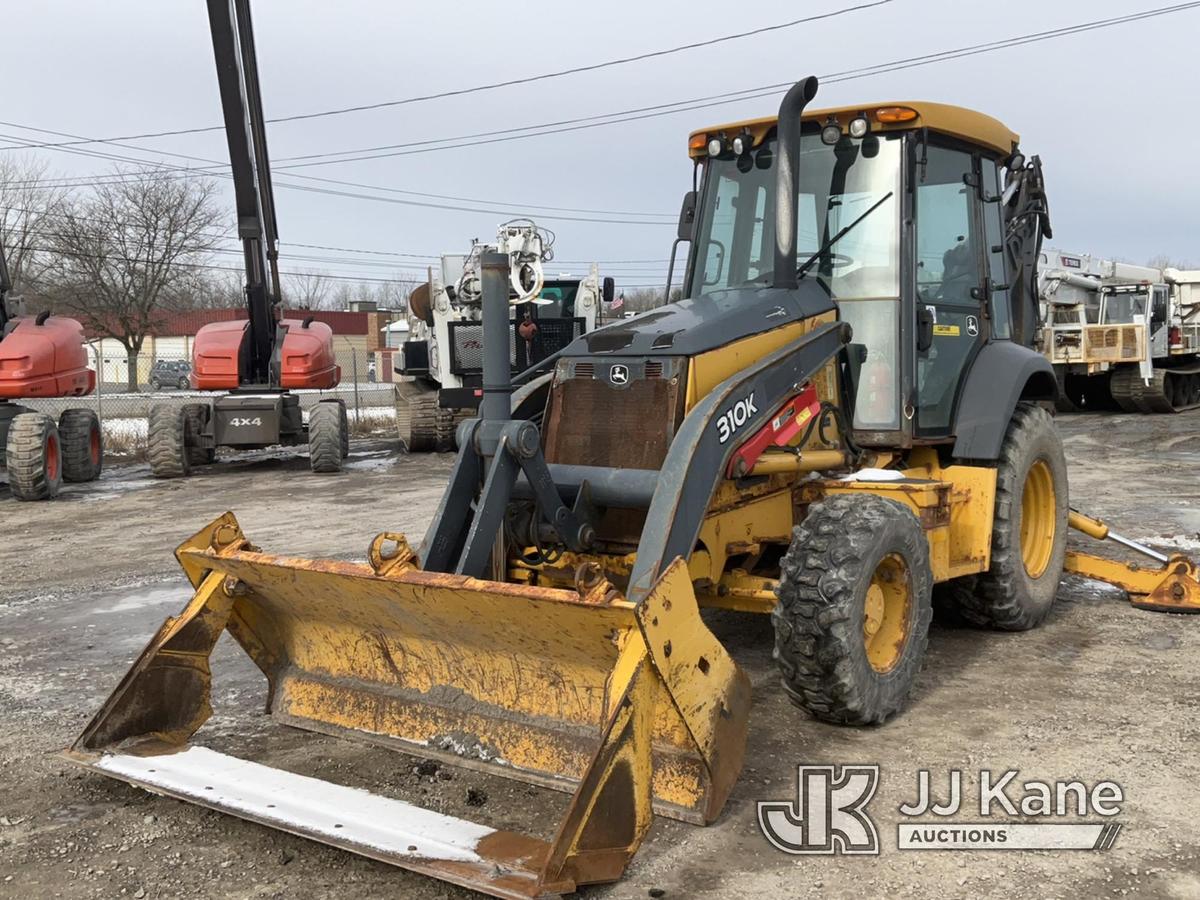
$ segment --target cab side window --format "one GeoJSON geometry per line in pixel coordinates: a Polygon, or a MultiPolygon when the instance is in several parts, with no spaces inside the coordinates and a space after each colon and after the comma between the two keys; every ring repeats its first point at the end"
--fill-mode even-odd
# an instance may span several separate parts
{"type": "Polygon", "coordinates": [[[924,165],[918,165],[915,202],[917,255],[917,314],[932,320],[931,344],[917,354],[917,432],[929,436],[951,434],[955,404],[967,364],[983,337],[984,236],[979,208],[979,195],[974,183],[974,158],[970,153],[937,146],[928,146],[924,165]]]}

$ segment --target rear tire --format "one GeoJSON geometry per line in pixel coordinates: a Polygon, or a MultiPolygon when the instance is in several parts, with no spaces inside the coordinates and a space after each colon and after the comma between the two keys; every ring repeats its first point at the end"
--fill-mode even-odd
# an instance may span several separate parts
{"type": "Polygon", "coordinates": [[[959,591],[956,597],[963,617],[972,624],[1010,631],[1029,630],[1042,622],[1050,612],[1061,580],[1066,549],[1068,506],[1067,468],[1061,440],[1048,413],[1033,404],[1020,403],[1015,410],[1003,444],[998,467],[990,569],[979,576],[974,590],[959,591]]]}
{"type": "Polygon", "coordinates": [[[183,411],[185,422],[185,450],[190,468],[213,463],[215,459],[215,447],[203,447],[201,437],[211,417],[211,408],[208,404],[200,403],[191,403],[183,405],[183,411]]]}
{"type": "Polygon", "coordinates": [[[148,435],[148,457],[153,475],[157,478],[177,478],[189,475],[191,467],[187,445],[187,420],[185,407],[155,405],[150,408],[148,435]]]}
{"type": "Polygon", "coordinates": [[[25,501],[48,500],[58,495],[62,483],[63,463],[60,436],[54,420],[40,412],[20,413],[11,420],[7,437],[6,458],[10,490],[15,498],[25,501]]]}
{"type": "Polygon", "coordinates": [[[342,410],[339,404],[334,402],[318,402],[310,412],[308,428],[309,457],[311,470],[316,473],[327,474],[341,472],[343,457],[343,436],[345,432],[343,428],[342,410]]]}
{"type": "Polygon", "coordinates": [[[85,408],[70,408],[61,413],[58,425],[62,456],[64,481],[76,483],[87,482],[97,479],[102,469],[103,459],[103,447],[102,434],[98,417],[93,410],[85,408]]]}
{"type": "Polygon", "coordinates": [[[896,501],[865,493],[831,496],[811,506],[803,522],[793,530],[792,542],[781,564],[782,576],[777,592],[779,602],[772,614],[776,634],[774,656],[781,670],[784,688],[794,702],[821,720],[842,724],[881,724],[905,706],[924,657],[932,614],[929,545],[921,525],[909,509],[896,501]]]}

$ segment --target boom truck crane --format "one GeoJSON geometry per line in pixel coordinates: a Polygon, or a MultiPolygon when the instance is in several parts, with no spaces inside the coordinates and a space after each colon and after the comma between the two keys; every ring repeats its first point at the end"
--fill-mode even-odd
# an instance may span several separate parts
{"type": "Polygon", "coordinates": [[[244,0],[210,0],[207,7],[232,170],[239,236],[244,250],[246,321],[213,323],[202,327],[194,337],[191,384],[194,389],[229,391],[211,403],[157,404],[150,411],[148,455],[154,476],[164,478],[187,476],[193,467],[212,462],[217,448],[255,449],[270,446],[308,444],[311,470],[320,473],[338,473],[349,452],[348,420],[344,400],[323,399],[314,404],[305,423],[299,398],[291,389],[333,389],[340,381],[331,327],[310,317],[299,319],[282,318],[276,216],[249,4],[244,0]]]}
{"type": "Polygon", "coordinates": [[[77,320],[44,312],[35,316],[19,314],[10,297],[12,283],[3,246],[0,242],[0,440],[10,491],[19,500],[44,500],[57,496],[63,482],[87,482],[98,478],[103,464],[102,435],[97,414],[90,408],[68,408],[61,413],[57,423],[49,415],[14,402],[19,399],[83,396],[95,390],[96,373],[88,367],[88,356],[82,327],[77,320]]]}
{"type": "Polygon", "coordinates": [[[544,267],[553,257],[553,233],[530,220],[520,219],[500,225],[495,243],[474,242],[468,255],[442,255],[439,277],[430,272],[429,282],[417,288],[409,299],[409,333],[395,360],[395,404],[398,433],[409,452],[455,450],[454,433],[459,422],[476,414],[482,393],[481,257],[487,251],[510,255],[512,272],[510,355],[514,373],[526,370],[595,328],[601,303],[611,303],[615,289],[612,277],[601,278],[595,263],[585,278],[548,274],[544,267]]]}
{"type": "Polygon", "coordinates": [[[1060,389],[1057,407],[1064,412],[1120,409],[1124,412],[1173,413],[1200,407],[1200,271],[1134,265],[1074,252],[1047,250],[1042,255],[1038,278],[1042,310],[1041,349],[1054,368],[1060,389]]]}
{"type": "MultiPolygon", "coordinates": [[[[808,112],[817,81],[807,77],[787,91],[777,115],[698,130],[688,142],[699,185],[682,214],[691,244],[682,300],[596,330],[514,378],[508,357],[510,257],[492,252],[482,258],[483,393],[479,417],[459,425],[459,452],[441,503],[419,548],[395,532],[376,535],[363,563],[264,554],[226,512],[183,543],[176,554],[196,592],[180,614],[167,620],[65,757],[92,771],[507,899],[544,897],[619,878],[658,814],[701,825],[719,817],[741,768],[750,719],[751,682],[700,617],[701,606],[771,616],[781,681],[794,702],[818,719],[846,725],[878,724],[905,709],[926,649],[934,588],[972,624],[1014,632],[1035,627],[1048,616],[1065,570],[1122,587],[1137,608],[1200,612],[1200,582],[1194,562],[1145,547],[1070,509],[1063,443],[1046,408],[1057,392],[1051,364],[1035,349],[1037,252],[1049,225],[1039,162],[1020,155],[1017,134],[983,113],[927,102],[866,104],[808,112]],[[278,722],[565,791],[572,796],[556,828],[530,837],[215,751],[191,740],[211,713],[210,653],[226,630],[265,674],[269,710],[278,722]],[[1153,559],[1142,566],[1067,549],[1068,528],[1153,559]]],[[[774,811],[772,822],[794,828],[790,812],[774,811]]]]}

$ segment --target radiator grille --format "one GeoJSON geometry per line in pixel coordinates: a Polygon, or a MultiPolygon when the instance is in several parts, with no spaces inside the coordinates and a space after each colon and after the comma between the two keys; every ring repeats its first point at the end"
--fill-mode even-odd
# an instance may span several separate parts
{"type": "Polygon", "coordinates": [[[653,470],[660,469],[682,414],[683,361],[648,361],[644,367],[634,362],[628,365],[629,381],[615,387],[608,378],[609,363],[576,361],[570,367],[565,363],[559,366],[552,390],[545,439],[547,460],[557,463],[653,470]]]}

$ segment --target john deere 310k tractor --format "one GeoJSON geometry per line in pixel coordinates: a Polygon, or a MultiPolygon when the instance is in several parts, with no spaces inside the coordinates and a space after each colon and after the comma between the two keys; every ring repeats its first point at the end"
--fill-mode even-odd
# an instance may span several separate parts
{"type": "Polygon", "coordinates": [[[974,623],[1017,631],[1037,625],[1051,608],[1064,567],[1122,585],[1139,605],[1176,611],[1200,608],[1195,565],[1178,555],[1141,568],[1066,551],[1068,524],[1101,539],[1107,527],[1070,511],[1063,448],[1045,407],[1057,390],[1049,364],[1028,345],[1036,324],[1036,252],[1048,223],[1038,162],[1023,159],[1013,132],[986,116],[933,103],[877,104],[805,113],[817,85],[810,77],[789,90],[776,117],[696,132],[689,143],[700,186],[685,205],[681,236],[691,240],[683,300],[585,335],[535,370],[510,378],[507,256],[483,258],[484,384],[480,416],[459,427],[460,452],[442,502],[419,550],[395,533],[377,536],[365,564],[268,556],[249,543],[229,513],[180,546],[178,557],[197,593],[162,629],[67,755],[95,771],[503,897],[536,897],[618,878],[658,813],[702,825],[717,818],[740,771],[750,712],[751,684],[699,615],[704,605],[773,615],[776,655],[787,692],[815,717],[840,723],[875,724],[902,710],[923,660],[934,595],[974,623]],[[573,794],[554,832],[532,838],[210,751],[189,742],[210,714],[209,653],[226,629],[267,676],[270,712],[279,722],[492,772],[573,794]]]}

